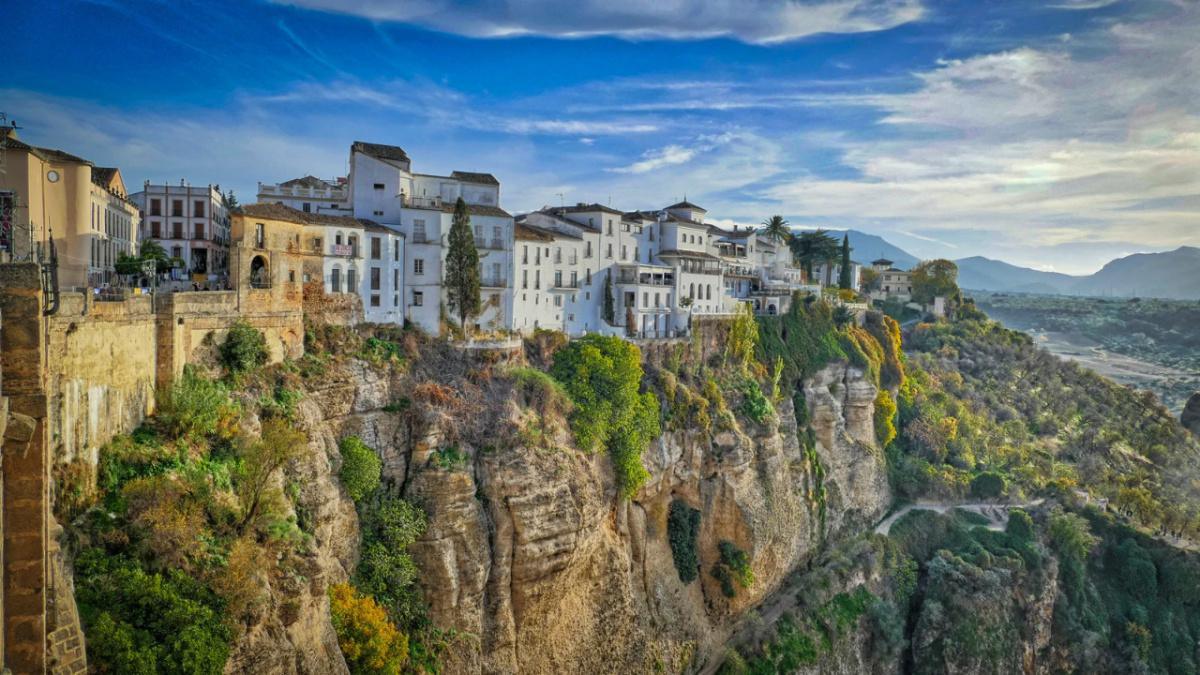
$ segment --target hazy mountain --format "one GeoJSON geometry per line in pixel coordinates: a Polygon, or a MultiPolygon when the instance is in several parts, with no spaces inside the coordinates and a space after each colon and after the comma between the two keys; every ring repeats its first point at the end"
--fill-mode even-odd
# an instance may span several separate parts
{"type": "Polygon", "coordinates": [[[1184,246],[1172,251],[1157,253],[1135,254],[1111,261],[1095,274],[1082,278],[1070,287],[1073,294],[1154,297],[1176,299],[1200,299],[1200,248],[1184,246]]]}
{"type": "Polygon", "coordinates": [[[963,289],[1053,294],[1068,292],[1072,285],[1082,278],[1059,273],[1047,272],[1022,267],[980,256],[976,256],[955,260],[959,268],[959,284],[963,289]]]}
{"type": "MultiPolygon", "coordinates": [[[[852,259],[865,265],[869,266],[872,261],[882,257],[893,261],[895,268],[908,270],[914,266],[921,260],[879,236],[852,229],[849,232],[852,259]]],[[[843,235],[848,230],[825,230],[829,235],[834,237],[840,242],[843,235]]]]}
{"type": "Polygon", "coordinates": [[[967,289],[1010,292],[1045,293],[1098,296],[1136,296],[1175,299],[1200,299],[1200,248],[1186,246],[1169,252],[1135,254],[1114,260],[1092,275],[1075,276],[1035,270],[977,256],[954,261],[959,265],[959,285],[967,289]]]}

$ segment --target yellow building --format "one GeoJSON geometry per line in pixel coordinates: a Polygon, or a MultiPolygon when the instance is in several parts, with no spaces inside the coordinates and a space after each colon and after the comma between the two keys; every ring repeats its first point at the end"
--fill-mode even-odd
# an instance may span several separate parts
{"type": "Polygon", "coordinates": [[[230,281],[237,292],[241,308],[270,307],[279,310],[301,307],[305,255],[300,247],[305,230],[305,223],[293,209],[272,204],[251,204],[233,212],[231,222],[230,281]]]}
{"type": "Polygon", "coordinates": [[[139,219],[137,207],[128,198],[119,169],[96,167],[89,161],[59,150],[32,146],[18,139],[14,128],[0,128],[0,140],[3,144],[4,167],[0,174],[0,211],[7,211],[4,227],[0,229],[0,255],[16,260],[45,259],[49,257],[49,240],[53,238],[59,263],[57,275],[60,288],[98,287],[115,281],[114,264],[122,253],[135,254],[139,219]]]}

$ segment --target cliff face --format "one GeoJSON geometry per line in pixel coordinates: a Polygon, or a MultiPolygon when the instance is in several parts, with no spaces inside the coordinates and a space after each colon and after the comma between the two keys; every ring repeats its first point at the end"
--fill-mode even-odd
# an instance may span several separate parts
{"type": "MultiPolygon", "coordinates": [[[[709,434],[696,430],[665,432],[645,454],[651,480],[632,500],[618,499],[607,456],[580,454],[561,430],[551,431],[550,443],[501,443],[502,429],[518,428],[535,414],[511,399],[495,403],[489,415],[469,415],[432,406],[417,406],[403,414],[383,412],[386,403],[412,393],[412,378],[355,367],[309,392],[301,411],[319,452],[303,467],[301,504],[316,525],[315,575],[330,584],[344,579],[354,562],[357,530],[352,506],[330,477],[337,454],[334,439],[354,433],[379,451],[384,461],[384,481],[425,509],[431,519],[425,535],[410,549],[421,570],[421,584],[435,624],[461,633],[445,663],[449,672],[645,672],[661,666],[673,671],[719,658],[733,623],[780,585],[786,575],[814,554],[823,540],[874,522],[892,501],[883,460],[873,438],[874,387],[858,369],[834,363],[805,383],[813,443],[806,453],[807,428],[798,431],[789,400],[761,425],[740,418],[736,429],[709,434]],[[698,542],[700,577],[687,586],[679,581],[668,540],[667,513],[675,499],[702,512],[698,542]],[[729,541],[748,554],[755,582],[729,599],[711,573],[721,541],[729,541]],[[435,460],[435,452],[453,442],[468,458],[454,465],[435,460]],[[477,426],[475,443],[464,429],[477,426]]],[[[327,604],[313,599],[313,618],[286,640],[300,650],[331,644],[328,630],[316,626],[327,613],[327,604]]]]}

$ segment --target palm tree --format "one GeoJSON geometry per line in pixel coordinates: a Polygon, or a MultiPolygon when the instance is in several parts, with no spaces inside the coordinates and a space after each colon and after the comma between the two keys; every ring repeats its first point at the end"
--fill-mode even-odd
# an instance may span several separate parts
{"type": "Polygon", "coordinates": [[[774,215],[763,221],[762,226],[759,232],[767,237],[774,242],[787,242],[792,237],[788,221],[780,215],[774,215]]]}
{"type": "Polygon", "coordinates": [[[818,262],[824,262],[828,263],[836,258],[840,252],[840,246],[836,239],[830,236],[822,229],[811,231],[805,231],[792,238],[789,243],[795,262],[800,265],[805,272],[806,278],[811,281],[813,274],[813,265],[818,262]]]}

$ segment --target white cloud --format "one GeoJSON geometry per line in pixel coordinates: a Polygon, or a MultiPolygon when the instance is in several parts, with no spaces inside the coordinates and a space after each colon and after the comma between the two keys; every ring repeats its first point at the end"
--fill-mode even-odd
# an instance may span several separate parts
{"type": "Polygon", "coordinates": [[[656,2],[641,0],[578,0],[570,4],[551,0],[498,0],[494,2],[463,2],[455,0],[426,0],[389,2],[385,0],[275,0],[280,3],[361,16],[376,20],[403,22],[447,32],[477,37],[498,37],[537,35],[565,38],[611,35],[634,39],[660,37],[672,39],[695,39],[727,36],[747,42],[764,44],[788,41],[823,33],[857,33],[884,30],[921,19],[925,12],[921,0],[675,0],[656,2]]]}
{"type": "Polygon", "coordinates": [[[614,173],[639,174],[646,173],[669,166],[688,163],[699,155],[713,150],[736,139],[736,135],[732,133],[728,133],[715,136],[700,136],[695,143],[689,146],[674,144],[644,152],[640,160],[626,166],[607,169],[614,173]]]}

